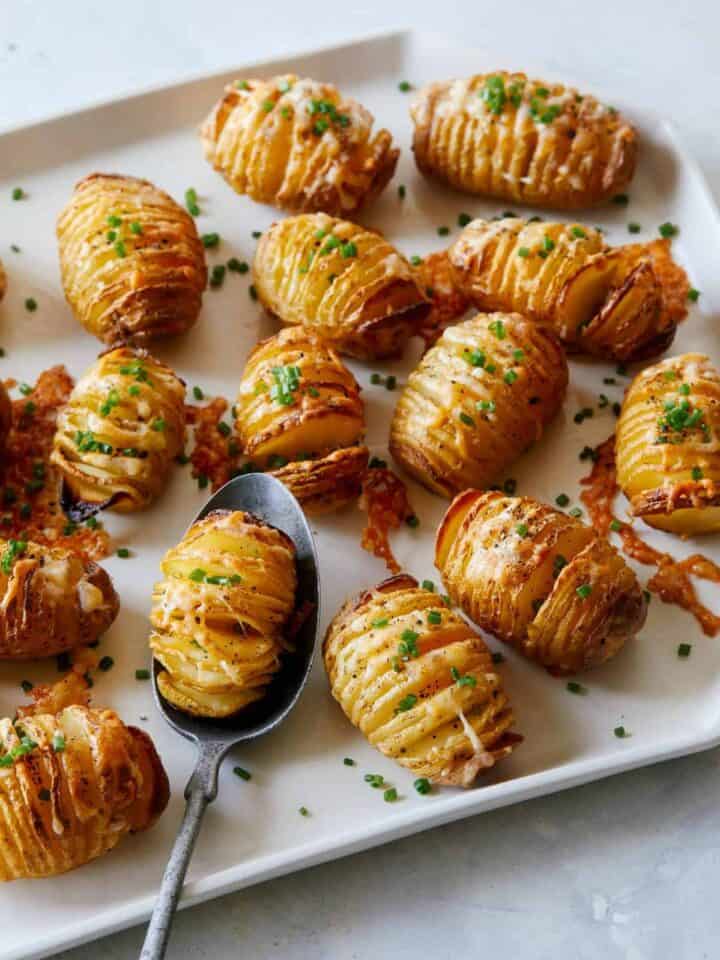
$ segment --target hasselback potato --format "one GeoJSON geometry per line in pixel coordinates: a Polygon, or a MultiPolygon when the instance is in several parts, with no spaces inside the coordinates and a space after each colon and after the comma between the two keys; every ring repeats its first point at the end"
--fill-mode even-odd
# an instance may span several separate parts
{"type": "Polygon", "coordinates": [[[692,535],[720,531],[720,375],[707,356],[696,354],[685,354],[665,360],[640,372],[627,390],[616,432],[616,459],[618,483],[630,503],[632,513],[652,526],[675,533],[692,535]]]}
{"type": "Polygon", "coordinates": [[[515,314],[481,314],[445,330],[435,345],[425,353],[399,398],[391,425],[390,449],[394,457],[418,480],[433,491],[448,496],[472,486],[481,488],[498,480],[504,470],[540,437],[544,428],[560,409],[567,385],[568,371],[565,356],[552,332],[515,314]]]}
{"type": "Polygon", "coordinates": [[[62,281],[66,297],[77,318],[88,331],[107,344],[129,342],[141,345],[150,340],[184,332],[197,321],[207,277],[203,247],[192,217],[167,194],[146,180],[118,175],[92,174],[78,183],[71,199],[59,217],[57,227],[62,281]]]}
{"type": "Polygon", "coordinates": [[[528,497],[509,497],[497,492],[464,491],[453,500],[437,532],[435,560],[451,599],[482,628],[517,648],[520,652],[558,674],[575,672],[608,661],[643,626],[647,604],[635,575],[613,547],[580,521],[528,497]]]}
{"type": "Polygon", "coordinates": [[[381,235],[355,224],[319,213],[291,217],[274,224],[259,241],[253,266],[255,284],[259,298],[264,307],[287,325],[303,325],[343,353],[360,358],[380,358],[398,355],[417,326],[430,310],[430,305],[419,288],[408,263],[381,235]]]}
{"type": "Polygon", "coordinates": [[[529,79],[524,73],[498,72],[431,84],[422,89],[411,108],[414,131],[413,149],[418,168],[424,173],[470,193],[532,205],[562,209],[588,207],[610,199],[628,185],[635,171],[638,137],[633,127],[613,108],[561,84],[529,79]]]}
{"type": "Polygon", "coordinates": [[[289,488],[307,511],[316,512],[333,509],[358,497],[368,458],[367,448],[362,444],[364,429],[364,411],[358,383],[333,350],[317,337],[301,327],[288,327],[257,345],[250,354],[242,378],[235,408],[237,429],[243,451],[259,467],[272,470],[289,488]]]}
{"type": "Polygon", "coordinates": [[[420,776],[442,784],[470,786],[479,773],[510,753],[520,738],[509,731],[514,717],[500,676],[482,639],[432,591],[420,588],[415,579],[402,573],[347,601],[329,625],[322,650],[332,692],[347,717],[382,752],[420,776]]]}
{"type": "Polygon", "coordinates": [[[61,472],[66,489],[73,501],[110,507],[123,513],[142,509],[157,497],[166,483],[173,460],[183,449],[185,430],[184,384],[171,369],[144,351],[118,348],[101,355],[77,383],[66,406],[59,414],[51,459],[61,472]]]}
{"type": "Polygon", "coordinates": [[[0,719],[0,881],[54,876],[83,865],[114,848],[124,835],[151,827],[165,808],[169,794],[168,779],[148,734],[133,727],[126,727],[114,712],[71,705],[55,715],[43,714],[16,721],[0,719]]]}
{"type": "Polygon", "coordinates": [[[105,570],[93,562],[86,562],[61,547],[48,547],[22,540],[0,540],[0,659],[36,658],[55,655],[79,646],[93,643],[113,623],[119,608],[119,601],[110,578],[105,570]]]}
{"type": "Polygon", "coordinates": [[[283,631],[294,608],[297,581],[294,544],[284,533],[241,511],[215,511],[193,524],[180,543],[166,553],[161,566],[163,577],[153,590],[151,649],[164,669],[157,678],[161,694],[173,705],[192,714],[211,717],[226,717],[262,697],[279,665],[284,642],[283,631]]]}
{"type": "Polygon", "coordinates": [[[372,197],[380,193],[394,172],[400,150],[393,147],[391,134],[384,128],[373,134],[373,116],[353,99],[344,99],[334,86],[288,74],[267,80],[253,79],[237,81],[229,86],[204,123],[201,134],[206,157],[236,191],[257,201],[293,211],[322,211],[332,214],[351,214],[372,197]]]}
{"type": "Polygon", "coordinates": [[[448,251],[460,288],[480,310],[516,310],[531,319],[551,325],[568,349],[607,359],[625,361],[658,354],[668,347],[675,336],[676,320],[672,312],[665,309],[662,286],[654,265],[661,253],[637,244],[610,249],[599,230],[581,224],[525,221],[512,217],[493,221],[476,220],[467,225],[448,251]]]}

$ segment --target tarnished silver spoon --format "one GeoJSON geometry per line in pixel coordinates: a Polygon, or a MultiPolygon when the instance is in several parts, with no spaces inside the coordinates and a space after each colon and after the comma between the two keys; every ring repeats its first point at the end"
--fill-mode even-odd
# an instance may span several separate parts
{"type": "Polygon", "coordinates": [[[221,720],[194,717],[171,706],[158,691],[157,680],[160,664],[153,662],[154,695],[159,710],[173,729],[197,745],[197,759],[195,768],[185,790],[186,807],[184,816],[167,864],[139,960],[158,960],[165,956],[171,926],[188,866],[206,807],[216,798],[219,766],[230,748],[239,743],[254,739],[277,728],[294,707],[309,675],[316,636],[319,610],[319,582],[317,556],[312,535],[303,512],[295,498],[278,480],[266,474],[256,473],[238,477],[230,481],[211,498],[195,519],[199,520],[214,510],[240,510],[248,512],[286,533],[295,544],[298,584],[296,610],[303,606],[309,610],[295,637],[296,651],[285,656],[282,665],[263,698],[232,717],[221,720]]]}

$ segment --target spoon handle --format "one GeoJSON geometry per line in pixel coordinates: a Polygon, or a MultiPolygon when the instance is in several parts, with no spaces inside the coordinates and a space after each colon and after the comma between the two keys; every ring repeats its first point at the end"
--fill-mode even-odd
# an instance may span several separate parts
{"type": "Polygon", "coordinates": [[[215,742],[200,743],[195,769],[185,789],[186,806],[184,816],[167,864],[139,960],[161,960],[165,957],[171,926],[178,903],[186,873],[206,808],[216,797],[219,766],[228,748],[225,743],[215,742]]]}

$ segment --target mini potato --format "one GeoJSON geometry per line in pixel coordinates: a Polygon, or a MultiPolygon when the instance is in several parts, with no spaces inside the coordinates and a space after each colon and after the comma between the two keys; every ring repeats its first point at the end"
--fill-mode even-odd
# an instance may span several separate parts
{"type": "Polygon", "coordinates": [[[119,601],[110,578],[105,570],[93,562],[86,562],[70,552],[58,547],[46,547],[35,543],[10,539],[0,541],[0,659],[23,659],[53,656],[79,646],[93,643],[109,628],[118,613],[119,601]]]}
{"type": "Polygon", "coordinates": [[[481,638],[432,591],[419,588],[416,579],[402,573],[346,602],[329,625],[322,650],[332,692],[347,717],[377,749],[421,777],[425,777],[436,783],[469,787],[478,775],[510,752],[521,738],[511,732],[513,712],[489,651],[481,638]]]}
{"type": "Polygon", "coordinates": [[[684,354],[661,362],[640,372],[627,390],[616,432],[616,463],[618,484],[630,502],[631,512],[653,527],[684,535],[720,532],[720,375],[707,356],[696,354],[684,354]]]}
{"type": "Polygon", "coordinates": [[[0,720],[0,881],[56,876],[83,865],[112,850],[124,836],[149,828],[165,809],[169,796],[168,778],[153,744],[146,732],[124,724],[113,711],[70,705],[55,715],[42,714],[13,721],[7,718],[0,720]]]}
{"type": "Polygon", "coordinates": [[[399,154],[385,128],[373,134],[373,116],[353,99],[344,99],[334,86],[289,74],[265,80],[242,80],[230,85],[203,125],[201,135],[206,158],[238,194],[291,211],[321,211],[336,215],[353,213],[371,198],[379,194],[393,175],[399,154]]]}
{"type": "Polygon", "coordinates": [[[454,498],[437,532],[435,561],[451,598],[478,626],[517,648],[520,652],[558,674],[572,673],[603,663],[616,655],[626,642],[640,630],[645,619],[647,603],[634,573],[611,545],[578,520],[528,497],[509,497],[497,492],[466,491],[454,498]]]}
{"type": "Polygon", "coordinates": [[[638,141],[636,130],[614,109],[567,86],[528,79],[525,74],[501,71],[491,74],[479,74],[469,78],[431,84],[422,89],[411,108],[414,131],[413,149],[419,170],[466,192],[525,204],[562,209],[575,209],[597,205],[612,198],[629,184],[635,171],[638,141]]]}
{"type": "Polygon", "coordinates": [[[288,218],[273,225],[259,241],[253,266],[255,284],[260,301],[267,310],[287,325],[303,325],[343,353],[363,359],[394,357],[401,353],[408,339],[430,311],[430,304],[421,292],[409,264],[381,235],[350,222],[336,219],[321,213],[288,218]]]}
{"type": "Polygon", "coordinates": [[[429,349],[411,374],[397,404],[391,426],[390,449],[393,457],[430,490],[448,497],[468,487],[484,487],[496,481],[504,470],[538,439],[562,405],[568,381],[568,369],[564,353],[552,332],[515,314],[480,314],[445,330],[435,345],[429,349]]]}
{"type": "Polygon", "coordinates": [[[640,244],[610,249],[599,231],[585,225],[543,222],[526,222],[515,217],[492,221],[476,220],[467,225],[448,252],[460,288],[480,310],[518,310],[530,319],[551,325],[568,349],[608,360],[625,361],[655,355],[666,349],[675,337],[676,319],[671,311],[664,309],[663,290],[654,265],[654,256],[640,244]]]}
{"type": "Polygon", "coordinates": [[[119,175],[93,174],[78,182],[71,200],[60,215],[57,226],[62,281],[67,300],[80,324],[106,344],[131,343],[142,345],[151,340],[176,335],[189,329],[197,321],[207,277],[203,247],[192,217],[167,194],[145,180],[119,175]]]}
{"type": "Polygon", "coordinates": [[[77,383],[66,406],[59,414],[51,461],[60,470],[66,491],[74,503],[108,507],[120,512],[138,511],[151,503],[165,487],[174,458],[183,449],[185,432],[185,385],[172,370],[143,351],[118,348],[101,355],[77,383]]]}
{"type": "Polygon", "coordinates": [[[288,536],[245,512],[215,511],[193,524],[179,545],[167,551],[161,566],[163,577],[153,591],[151,649],[164,668],[157,678],[160,692],[174,707],[194,715],[218,718],[230,715],[262,697],[279,666],[283,645],[283,631],[294,609],[297,583],[294,545],[288,536]]]}
{"type": "Polygon", "coordinates": [[[244,452],[263,469],[272,469],[309,513],[331,510],[358,498],[369,452],[362,442],[364,431],[364,411],[358,383],[333,350],[302,327],[288,327],[257,345],[249,356],[241,382],[236,405],[236,427],[244,452]]]}

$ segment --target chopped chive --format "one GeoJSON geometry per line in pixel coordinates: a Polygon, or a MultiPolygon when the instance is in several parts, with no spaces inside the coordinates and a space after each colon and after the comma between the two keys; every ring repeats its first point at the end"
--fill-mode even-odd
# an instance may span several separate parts
{"type": "Polygon", "coordinates": [[[247,273],[249,270],[249,266],[247,262],[238,260],[237,258],[233,257],[228,260],[227,265],[227,269],[232,272],[243,274],[247,273]]]}
{"type": "Polygon", "coordinates": [[[584,239],[588,236],[583,229],[579,227],[575,226],[571,228],[571,232],[574,237],[580,239],[584,239]]]}
{"type": "Polygon", "coordinates": [[[430,793],[432,788],[430,782],[428,778],[419,778],[414,781],[413,786],[417,793],[421,795],[426,795],[430,793]]]}
{"type": "Polygon", "coordinates": [[[450,231],[450,228],[446,226],[441,226],[437,228],[437,232],[439,236],[445,236],[449,235],[450,231]]]}
{"type": "Polygon", "coordinates": [[[240,778],[246,781],[250,780],[252,775],[249,771],[239,766],[235,766],[233,769],[233,773],[240,778]]]}
{"type": "Polygon", "coordinates": [[[397,383],[397,379],[395,375],[387,375],[385,382],[385,386],[387,390],[392,391],[396,389],[397,383]]]}
{"type": "Polygon", "coordinates": [[[517,489],[517,481],[511,477],[506,479],[503,483],[503,492],[510,496],[514,495],[517,489]]]}
{"type": "Polygon", "coordinates": [[[629,233],[634,234],[638,234],[642,228],[640,224],[636,222],[629,222],[627,228],[629,233]]]}
{"type": "Polygon", "coordinates": [[[459,213],[457,220],[458,226],[462,228],[471,222],[473,218],[469,214],[465,213],[459,213]]]}
{"type": "Polygon", "coordinates": [[[592,586],[589,584],[584,584],[576,588],[576,594],[582,599],[587,599],[591,595],[592,591],[592,586]]]}
{"type": "Polygon", "coordinates": [[[670,238],[674,236],[679,232],[679,228],[674,224],[668,221],[660,225],[658,229],[661,237],[666,238],[670,238]]]}
{"type": "Polygon", "coordinates": [[[621,725],[614,728],[614,733],[615,737],[620,738],[624,738],[628,736],[628,734],[624,726],[621,725]]]}
{"type": "Polygon", "coordinates": [[[398,798],[397,790],[393,787],[384,790],[383,798],[385,802],[395,802],[398,798]]]}
{"type": "Polygon", "coordinates": [[[218,232],[214,232],[201,235],[201,241],[205,249],[216,248],[220,243],[220,236],[218,232]]]}
{"type": "Polygon", "coordinates": [[[610,530],[614,532],[619,532],[622,528],[622,524],[618,519],[613,518],[610,523],[610,530]]]}
{"type": "Polygon", "coordinates": [[[560,507],[565,507],[569,504],[570,500],[569,496],[564,493],[560,493],[555,499],[555,503],[560,507]]]}
{"type": "Polygon", "coordinates": [[[106,672],[110,670],[114,665],[114,659],[110,656],[107,655],[102,657],[98,664],[98,667],[101,671],[106,672]]]}
{"type": "Polygon", "coordinates": [[[582,517],[582,509],[578,507],[574,507],[568,512],[571,517],[578,518],[582,517]]]}
{"type": "Polygon", "coordinates": [[[395,713],[402,712],[406,712],[412,709],[417,702],[418,698],[416,694],[409,693],[399,701],[395,709],[395,713]]]}
{"type": "Polygon", "coordinates": [[[309,812],[308,808],[304,806],[301,806],[298,810],[299,814],[304,817],[308,817],[310,815],[309,812]]]}
{"type": "Polygon", "coordinates": [[[613,203],[622,206],[627,206],[629,202],[630,197],[626,194],[621,193],[614,196],[613,199],[613,203]]]}
{"type": "Polygon", "coordinates": [[[525,538],[528,534],[528,529],[527,525],[523,523],[516,524],[515,531],[520,537],[525,538]]]}
{"type": "Polygon", "coordinates": [[[400,92],[408,92],[412,90],[412,84],[408,81],[403,80],[398,83],[398,88],[400,92]]]}
{"type": "Polygon", "coordinates": [[[421,585],[424,590],[431,592],[435,592],[435,585],[433,581],[428,579],[423,580],[421,585]]]}
{"type": "Polygon", "coordinates": [[[567,691],[576,694],[583,695],[587,693],[587,688],[575,681],[568,681],[566,685],[567,691]]]}
{"type": "Polygon", "coordinates": [[[26,694],[30,692],[33,688],[34,684],[28,680],[22,680],[20,685],[22,689],[26,694]]]}
{"type": "Polygon", "coordinates": [[[439,611],[432,610],[428,612],[427,618],[428,624],[435,625],[439,625],[442,621],[442,617],[439,611]]]}
{"type": "Polygon", "coordinates": [[[697,302],[700,296],[700,291],[692,287],[688,292],[688,299],[693,302],[697,302]]]}
{"type": "Polygon", "coordinates": [[[405,185],[400,184],[397,189],[399,199],[404,199],[406,195],[406,189],[405,185]]]}
{"type": "Polygon", "coordinates": [[[24,199],[26,195],[23,189],[19,187],[17,187],[12,190],[11,196],[13,201],[18,201],[24,199]]]}
{"type": "Polygon", "coordinates": [[[523,246],[518,249],[517,254],[520,258],[528,258],[531,252],[529,248],[523,246]]]}
{"type": "Polygon", "coordinates": [[[25,301],[25,308],[30,312],[34,312],[37,308],[37,301],[33,298],[27,298],[25,301]]]}
{"type": "Polygon", "coordinates": [[[701,468],[697,466],[692,468],[692,480],[697,481],[702,480],[704,476],[703,472],[701,468]]]}
{"type": "Polygon", "coordinates": [[[144,669],[136,669],[135,676],[136,680],[140,681],[144,681],[150,679],[150,670],[142,668],[144,669]]]}
{"type": "Polygon", "coordinates": [[[380,787],[384,784],[384,779],[382,775],[376,774],[365,774],[363,779],[367,783],[372,787],[376,789],[380,787]]]}
{"type": "Polygon", "coordinates": [[[117,556],[120,558],[129,558],[131,554],[129,548],[122,547],[117,549],[117,556]]]}
{"type": "Polygon", "coordinates": [[[677,652],[677,656],[680,658],[687,658],[690,656],[692,645],[688,643],[682,643],[678,645],[677,652]]]}
{"type": "Polygon", "coordinates": [[[461,422],[467,426],[473,427],[476,425],[474,419],[469,415],[462,410],[459,414],[459,418],[461,422]]]}
{"type": "Polygon", "coordinates": [[[495,651],[491,655],[491,659],[493,664],[502,664],[505,660],[504,655],[500,652],[495,651]]]}
{"type": "Polygon", "coordinates": [[[343,764],[346,766],[353,766],[355,765],[355,761],[351,758],[346,756],[343,760],[343,764]]]}

